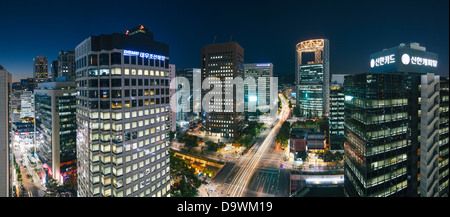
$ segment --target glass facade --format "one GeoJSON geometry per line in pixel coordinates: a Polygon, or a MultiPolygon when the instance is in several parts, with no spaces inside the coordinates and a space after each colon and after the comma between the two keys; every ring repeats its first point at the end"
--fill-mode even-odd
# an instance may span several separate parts
{"type": "Polygon", "coordinates": [[[249,100],[256,101],[255,112],[258,106],[265,106],[268,112],[270,107],[269,104],[271,102],[270,97],[270,77],[273,77],[273,65],[270,63],[266,63],[262,64],[244,64],[244,78],[251,77],[255,79],[255,85],[245,85],[244,88],[245,93],[244,100],[245,101],[244,110],[247,114],[248,110],[248,104],[249,100]],[[259,95],[258,90],[258,78],[263,78],[266,86],[265,91],[265,95],[259,95]],[[255,91],[255,95],[249,97],[249,89],[255,91]],[[266,105],[262,105],[262,98],[265,98],[266,105]]]}
{"type": "Polygon", "coordinates": [[[315,40],[311,40],[300,42],[297,46],[296,71],[295,80],[297,87],[297,105],[299,106],[301,115],[307,118],[320,118],[329,116],[329,79],[330,81],[329,72],[329,43],[327,39],[319,39],[315,40]]]}
{"type": "Polygon", "coordinates": [[[331,150],[343,150],[343,144],[345,139],[344,136],[344,87],[339,84],[332,84],[332,86],[330,89],[330,106],[329,125],[331,150]]]}
{"type": "Polygon", "coordinates": [[[36,147],[37,154],[41,162],[45,163],[50,167],[53,165],[52,160],[52,115],[52,99],[50,95],[46,94],[35,94],[36,117],[35,119],[36,131],[35,135],[36,147]]]}
{"type": "Polygon", "coordinates": [[[76,93],[74,92],[55,97],[55,101],[57,104],[58,111],[57,114],[59,117],[59,123],[60,164],[60,173],[65,179],[69,173],[76,171],[76,93]]]}
{"type": "Polygon", "coordinates": [[[399,74],[366,73],[346,76],[344,85],[345,133],[346,142],[344,146],[345,156],[345,180],[344,187],[346,196],[376,197],[393,196],[407,196],[408,170],[407,158],[409,144],[407,140],[408,130],[408,98],[406,90],[406,77],[399,74]]]}
{"type": "Polygon", "coordinates": [[[35,89],[36,111],[36,146],[37,154],[44,166],[47,170],[49,175],[61,183],[72,173],[76,173],[76,163],[77,159],[76,152],[76,98],[75,83],[71,82],[50,82],[40,84],[38,89],[35,89]]]}

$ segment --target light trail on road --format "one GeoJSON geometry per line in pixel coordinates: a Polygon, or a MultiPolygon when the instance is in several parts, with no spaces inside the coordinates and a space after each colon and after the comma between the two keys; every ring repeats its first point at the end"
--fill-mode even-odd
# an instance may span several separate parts
{"type": "Polygon", "coordinates": [[[250,180],[255,172],[256,167],[259,163],[263,155],[270,146],[274,140],[280,128],[284,121],[288,118],[290,110],[287,103],[285,98],[280,93],[279,95],[282,102],[282,108],[281,117],[277,123],[261,144],[260,144],[256,151],[255,148],[257,145],[251,148],[247,154],[247,156],[243,156],[237,165],[241,167],[238,172],[230,184],[230,186],[228,189],[228,196],[233,197],[242,197],[248,185],[250,180]]]}

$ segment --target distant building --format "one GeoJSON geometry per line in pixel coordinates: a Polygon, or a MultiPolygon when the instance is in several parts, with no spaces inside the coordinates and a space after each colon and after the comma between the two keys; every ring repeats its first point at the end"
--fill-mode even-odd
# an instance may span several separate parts
{"type": "Polygon", "coordinates": [[[20,144],[21,143],[23,143],[23,145],[34,145],[34,122],[19,121],[17,122],[13,122],[12,126],[13,128],[14,135],[13,140],[15,144],[15,140],[16,141],[20,142],[18,145],[22,145],[20,144]]]}
{"type": "Polygon", "coordinates": [[[75,70],[76,72],[75,63],[75,52],[73,51],[62,51],[62,50],[58,53],[57,64],[57,76],[54,78],[59,77],[66,77],[66,81],[75,81],[76,77],[75,70]]]}
{"type": "Polygon", "coordinates": [[[270,78],[273,77],[273,63],[249,63],[244,65],[244,79],[251,77],[255,79],[255,85],[245,85],[244,89],[245,93],[244,99],[245,101],[244,110],[247,115],[249,111],[248,106],[249,102],[255,102],[255,112],[258,108],[265,109],[268,113],[270,110],[270,106],[271,102],[270,95],[270,78]],[[263,81],[265,86],[265,94],[260,96],[258,87],[259,81],[263,81]],[[255,94],[251,95],[250,96],[249,89],[255,91],[255,94]]]}
{"type": "MultiPolygon", "coordinates": [[[[12,112],[15,113],[19,114],[19,118],[20,118],[21,102],[21,95],[23,94],[24,90],[23,90],[20,85],[20,88],[13,88],[12,91],[11,100],[12,112]]],[[[12,122],[17,122],[15,121],[14,121],[12,122]]]]}
{"type": "Polygon", "coordinates": [[[177,85],[178,88],[176,94],[177,99],[179,99],[178,104],[180,112],[177,112],[176,117],[177,123],[183,123],[179,121],[190,122],[196,117],[200,115],[199,113],[195,111],[197,107],[201,106],[200,96],[201,92],[201,87],[193,87],[194,80],[193,82],[194,74],[197,74],[201,79],[201,70],[196,68],[190,68],[186,69],[179,69],[176,73],[176,77],[186,78],[190,85],[182,88],[182,83],[178,82],[177,85]],[[198,97],[195,101],[194,97],[198,97]]]}
{"type": "Polygon", "coordinates": [[[20,80],[20,84],[24,90],[33,91],[34,89],[34,79],[32,78],[25,78],[27,79],[22,79],[20,80]]]}
{"type": "Polygon", "coordinates": [[[34,118],[34,111],[35,107],[34,100],[34,95],[32,91],[23,91],[20,97],[21,104],[19,105],[21,106],[20,113],[20,118],[22,118],[29,117],[34,118]]]}
{"type": "Polygon", "coordinates": [[[343,150],[343,145],[345,140],[344,133],[344,85],[343,87],[344,81],[344,77],[348,74],[333,74],[332,76],[330,88],[330,101],[329,122],[330,144],[330,150],[343,150]]]}
{"type": "Polygon", "coordinates": [[[37,88],[38,85],[36,84],[46,82],[48,78],[49,80],[48,71],[48,61],[46,57],[44,56],[38,56],[33,59],[34,64],[33,65],[33,74],[34,84],[34,88],[37,88]]]}
{"type": "Polygon", "coordinates": [[[296,62],[295,83],[297,87],[296,98],[296,102],[302,116],[308,118],[319,118],[328,117],[329,113],[329,82],[330,78],[329,69],[329,41],[326,39],[315,39],[311,40],[303,41],[296,45],[296,62]]]}
{"type": "Polygon", "coordinates": [[[58,62],[59,61],[56,60],[52,61],[50,65],[51,65],[51,72],[49,76],[49,78],[52,80],[50,81],[55,81],[55,78],[58,77],[58,62]]]}
{"type": "MultiPolygon", "coordinates": [[[[201,58],[202,84],[206,78],[214,78],[217,80],[211,81],[211,84],[222,84],[220,91],[216,93],[210,89],[208,93],[214,95],[211,105],[203,105],[203,107],[208,106],[214,110],[205,114],[205,125],[207,135],[229,138],[238,138],[240,134],[240,131],[243,126],[244,116],[244,111],[240,112],[237,108],[241,106],[243,111],[243,101],[241,102],[237,101],[237,95],[240,94],[233,90],[232,101],[227,101],[223,95],[231,93],[231,88],[236,89],[228,82],[237,77],[244,78],[244,70],[243,66],[244,62],[244,49],[236,42],[213,44],[205,46],[201,49],[201,58]],[[232,108],[227,110],[227,109],[231,104],[232,108]]],[[[206,90],[202,94],[202,100],[205,99],[206,90]]]]}

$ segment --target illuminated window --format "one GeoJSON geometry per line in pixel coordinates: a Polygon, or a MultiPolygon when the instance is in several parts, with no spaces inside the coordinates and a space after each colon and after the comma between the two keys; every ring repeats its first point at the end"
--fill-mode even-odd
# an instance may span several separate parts
{"type": "Polygon", "coordinates": [[[122,108],[122,102],[112,102],[112,108],[114,109],[118,109],[122,108]]]}

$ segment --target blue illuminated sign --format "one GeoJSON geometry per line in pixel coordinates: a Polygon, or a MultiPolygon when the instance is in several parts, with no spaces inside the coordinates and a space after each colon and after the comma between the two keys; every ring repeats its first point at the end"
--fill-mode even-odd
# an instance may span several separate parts
{"type": "Polygon", "coordinates": [[[129,50],[124,50],[123,53],[124,56],[138,56],[142,58],[152,59],[159,60],[163,60],[163,62],[166,58],[165,56],[161,55],[152,54],[148,53],[135,51],[129,50]]]}
{"type": "Polygon", "coordinates": [[[270,63],[266,64],[256,64],[257,67],[269,67],[270,65],[270,63]]]}

